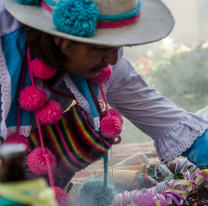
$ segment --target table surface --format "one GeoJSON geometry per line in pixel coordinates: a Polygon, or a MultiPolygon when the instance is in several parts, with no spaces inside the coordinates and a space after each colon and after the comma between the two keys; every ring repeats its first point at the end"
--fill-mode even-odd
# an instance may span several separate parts
{"type": "MultiPolygon", "coordinates": [[[[112,148],[112,156],[111,153],[111,149],[109,152],[109,166],[114,165],[136,154],[140,152],[147,153],[156,153],[156,151],[152,141],[150,142],[134,144],[123,144],[113,145],[112,148]]],[[[97,169],[102,168],[103,168],[103,160],[99,160],[89,166],[83,170],[79,172],[76,173],[72,180],[72,183],[76,184],[78,182],[86,179],[91,176],[91,172],[97,169]]]]}

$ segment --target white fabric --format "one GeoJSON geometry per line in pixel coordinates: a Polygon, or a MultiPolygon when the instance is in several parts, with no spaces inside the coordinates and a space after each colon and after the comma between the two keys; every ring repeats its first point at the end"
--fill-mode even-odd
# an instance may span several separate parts
{"type": "Polygon", "coordinates": [[[11,80],[7,67],[4,55],[2,49],[1,42],[1,38],[0,41],[0,76],[1,94],[1,126],[0,124],[1,128],[0,129],[1,133],[0,135],[4,137],[8,136],[8,133],[6,125],[6,118],[9,112],[10,107],[11,103],[11,80]]]}
{"type": "Polygon", "coordinates": [[[168,131],[161,137],[156,140],[154,144],[158,153],[159,157],[159,159],[163,162],[168,161],[168,162],[173,160],[189,148],[191,147],[191,146],[197,138],[203,134],[207,128],[207,122],[203,121],[197,116],[193,114],[186,114],[182,119],[181,121],[177,123],[168,131]]]}
{"type": "Polygon", "coordinates": [[[89,104],[85,97],[81,94],[74,83],[71,79],[69,75],[68,74],[64,74],[63,79],[68,89],[70,89],[70,90],[74,95],[77,101],[80,105],[82,108],[83,109],[88,113],[92,112],[91,111],[90,105],[89,104]]]}
{"type": "MultiPolygon", "coordinates": [[[[30,135],[31,130],[32,126],[20,126],[19,130],[19,134],[24,136],[27,137],[30,135]]],[[[15,126],[7,128],[7,136],[8,136],[15,133],[17,130],[17,128],[18,127],[15,126]]]]}

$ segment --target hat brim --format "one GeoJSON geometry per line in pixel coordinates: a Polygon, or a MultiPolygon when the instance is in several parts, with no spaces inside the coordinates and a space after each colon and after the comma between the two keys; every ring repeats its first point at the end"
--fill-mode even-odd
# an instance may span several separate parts
{"type": "Polygon", "coordinates": [[[166,37],[172,30],[174,26],[175,21],[170,11],[166,6],[161,0],[143,0],[142,3],[141,15],[140,19],[136,22],[127,26],[117,28],[101,29],[96,29],[96,35],[92,37],[79,37],[67,34],[60,31],[56,29],[55,25],[53,24],[52,15],[47,11],[41,7],[33,6],[21,5],[15,0],[4,0],[5,7],[17,20],[26,25],[53,35],[59,36],[68,39],[75,41],[93,44],[112,46],[131,46],[145,44],[157,41],[162,39],[166,37]]]}

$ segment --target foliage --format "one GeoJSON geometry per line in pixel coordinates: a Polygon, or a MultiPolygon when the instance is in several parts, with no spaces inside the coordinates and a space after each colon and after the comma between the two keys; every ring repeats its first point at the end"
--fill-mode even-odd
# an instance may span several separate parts
{"type": "Polygon", "coordinates": [[[138,73],[142,74],[147,82],[150,86],[158,89],[160,93],[168,98],[172,101],[178,106],[190,112],[195,112],[200,109],[204,107],[208,104],[208,43],[205,43],[188,47],[183,44],[175,44],[170,38],[166,38],[163,42],[161,46],[162,54],[158,57],[154,56],[152,52],[147,53],[146,57],[143,57],[137,61],[132,63],[135,67],[138,73]]]}

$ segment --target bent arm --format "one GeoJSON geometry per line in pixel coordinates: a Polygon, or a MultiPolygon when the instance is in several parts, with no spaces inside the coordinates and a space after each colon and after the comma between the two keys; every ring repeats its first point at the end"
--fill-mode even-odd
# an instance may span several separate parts
{"type": "Polygon", "coordinates": [[[126,59],[122,58],[114,70],[113,77],[109,85],[107,93],[107,97],[109,105],[119,110],[123,116],[128,119],[142,131],[153,139],[159,158],[163,162],[170,161],[174,159],[193,144],[196,139],[203,134],[205,130],[208,126],[208,122],[197,116],[191,113],[188,113],[182,109],[177,107],[177,106],[165,97],[163,96],[155,89],[150,88],[145,81],[142,76],[140,76],[126,59]]]}

